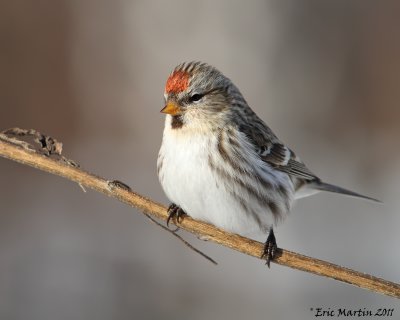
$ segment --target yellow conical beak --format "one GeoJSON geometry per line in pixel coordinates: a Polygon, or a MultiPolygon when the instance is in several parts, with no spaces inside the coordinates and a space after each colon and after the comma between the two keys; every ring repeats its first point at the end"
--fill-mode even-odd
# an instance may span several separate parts
{"type": "Polygon", "coordinates": [[[173,115],[177,115],[177,114],[181,113],[182,110],[181,109],[176,103],[169,101],[166,105],[160,112],[167,114],[173,115]]]}

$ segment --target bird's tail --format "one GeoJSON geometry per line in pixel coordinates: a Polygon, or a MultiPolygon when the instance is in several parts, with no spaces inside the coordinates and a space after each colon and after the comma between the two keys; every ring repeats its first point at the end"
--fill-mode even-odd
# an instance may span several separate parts
{"type": "Polygon", "coordinates": [[[326,183],[321,181],[314,181],[309,183],[308,187],[318,190],[330,192],[347,195],[350,196],[361,198],[376,202],[382,203],[382,201],[366,196],[360,194],[343,188],[335,185],[326,183]]]}

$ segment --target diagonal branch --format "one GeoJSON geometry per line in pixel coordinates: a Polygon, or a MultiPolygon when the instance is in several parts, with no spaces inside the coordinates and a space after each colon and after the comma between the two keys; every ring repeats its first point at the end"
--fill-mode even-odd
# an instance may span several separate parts
{"type": "MultiPolygon", "coordinates": [[[[151,217],[167,221],[168,216],[166,207],[136,193],[132,191],[122,183],[116,183],[82,170],[74,162],[55,160],[28,147],[16,139],[8,137],[4,134],[0,134],[0,156],[65,178],[76,182],[83,186],[87,187],[109,196],[138,209],[151,217]]],[[[271,262],[330,278],[357,286],[361,288],[389,296],[400,298],[400,285],[392,282],[317,259],[282,249],[277,249],[276,258],[271,262]]],[[[180,223],[174,222],[179,227],[198,236],[254,257],[260,258],[263,251],[263,244],[259,242],[234,234],[229,233],[203,222],[194,220],[186,216],[180,223]]]]}

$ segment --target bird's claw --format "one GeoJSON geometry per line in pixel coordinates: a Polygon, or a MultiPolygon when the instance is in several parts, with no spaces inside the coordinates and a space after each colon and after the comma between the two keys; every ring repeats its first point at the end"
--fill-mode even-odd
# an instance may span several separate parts
{"type": "Polygon", "coordinates": [[[177,222],[179,223],[182,221],[183,217],[186,213],[180,207],[173,203],[167,208],[168,217],[166,223],[167,221],[167,226],[169,226],[169,223],[171,219],[175,217],[177,222]]]}
{"type": "Polygon", "coordinates": [[[261,258],[265,258],[266,259],[266,263],[269,269],[270,267],[270,261],[274,259],[276,252],[277,246],[276,239],[272,228],[270,231],[267,239],[264,246],[264,250],[261,258]]]}

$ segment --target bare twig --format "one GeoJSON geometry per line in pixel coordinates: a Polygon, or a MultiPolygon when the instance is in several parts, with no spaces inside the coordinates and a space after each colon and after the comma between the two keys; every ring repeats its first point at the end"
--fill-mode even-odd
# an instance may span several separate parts
{"type": "MultiPolygon", "coordinates": [[[[13,142],[5,134],[0,134],[0,156],[63,177],[119,200],[148,214],[155,218],[168,220],[167,208],[157,203],[115,183],[111,184],[108,180],[92,174],[63,161],[56,160],[13,142]]],[[[400,298],[400,288],[399,284],[346,268],[324,261],[302,255],[282,249],[278,249],[276,257],[272,262],[311,273],[327,277],[382,294],[394,297],[400,298]]],[[[186,216],[180,223],[175,222],[179,227],[200,237],[257,258],[261,257],[263,250],[263,244],[253,240],[229,233],[203,222],[194,220],[186,216]]]]}
{"type": "MultiPolygon", "coordinates": [[[[179,235],[175,232],[178,231],[179,227],[178,226],[176,230],[172,230],[168,228],[169,227],[163,225],[153,218],[147,213],[143,212],[144,214],[150,221],[171,234],[177,238],[190,249],[195,252],[197,253],[215,265],[217,265],[217,262],[207,255],[195,247],[185,240],[179,235]]],[[[114,188],[116,187],[121,188],[128,191],[132,191],[130,187],[126,184],[118,180],[112,180],[114,181],[109,181],[109,183],[110,187],[114,188]]]]}
{"type": "Polygon", "coordinates": [[[144,212],[144,215],[151,221],[166,231],[169,232],[180,240],[188,247],[192,250],[204,257],[207,260],[216,265],[218,264],[215,260],[208,256],[185,240],[173,230],[171,230],[165,226],[161,224],[156,220],[149,215],[148,213],[144,212]]]}

